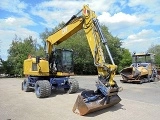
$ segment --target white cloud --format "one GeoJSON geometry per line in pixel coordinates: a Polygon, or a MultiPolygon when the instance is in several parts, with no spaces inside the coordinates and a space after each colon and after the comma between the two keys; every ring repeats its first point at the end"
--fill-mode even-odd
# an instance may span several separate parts
{"type": "Polygon", "coordinates": [[[144,29],[142,31],[137,34],[132,35],[128,36],[129,39],[134,40],[140,38],[141,38],[145,39],[150,38],[157,35],[157,33],[151,29],[148,30],[144,29]]]}
{"type": "Polygon", "coordinates": [[[101,12],[109,10],[109,9],[114,2],[114,0],[111,1],[101,0],[101,2],[97,1],[91,1],[85,0],[82,2],[83,1],[78,1],[74,0],[70,1],[60,0],[62,1],[46,1],[36,5],[31,11],[32,14],[40,17],[43,18],[45,22],[41,23],[44,25],[46,25],[46,27],[50,27],[52,28],[56,25],[63,21],[66,22],[75,14],[80,11],[83,7],[83,5],[84,5],[88,4],[91,9],[97,13],[101,13],[101,12]]]}
{"type": "Polygon", "coordinates": [[[59,24],[59,23],[63,21],[66,22],[72,17],[72,15],[76,14],[78,11],[76,10],[80,10],[82,7],[82,2],[74,1],[47,1],[43,2],[39,4],[38,4],[33,8],[32,8],[31,12],[32,14],[40,17],[43,18],[45,22],[40,22],[47,27],[53,28],[54,26],[59,24]]]}
{"type": "Polygon", "coordinates": [[[159,5],[160,7],[160,1],[158,0],[144,0],[146,1],[142,0],[131,0],[128,2],[128,6],[132,8],[135,12],[134,14],[138,16],[144,20],[150,20],[151,24],[155,25],[159,25],[160,23],[160,18],[159,13],[160,9],[159,5]]]}
{"type": "Polygon", "coordinates": [[[160,37],[158,37],[160,33],[160,31],[157,31],[157,32],[151,29],[143,29],[143,30],[136,34],[129,35],[123,42],[123,47],[127,48],[128,49],[132,52],[146,52],[151,45],[153,45],[160,44],[160,37]]]}
{"type": "Polygon", "coordinates": [[[106,23],[104,22],[109,23],[117,23],[124,22],[131,23],[135,23],[139,22],[139,18],[138,18],[134,15],[126,14],[121,12],[117,13],[112,16],[111,17],[110,13],[107,12],[103,12],[102,15],[99,16],[98,19],[103,22],[106,23]]]}
{"type": "Polygon", "coordinates": [[[142,0],[129,0],[128,6],[129,5],[131,7],[137,6],[141,5],[146,7],[151,8],[157,4],[158,2],[159,4],[159,0],[144,0],[146,1],[142,0]],[[155,3],[156,3],[156,4],[155,5],[155,3]]]}
{"type": "Polygon", "coordinates": [[[23,13],[23,10],[27,8],[27,4],[25,2],[18,0],[11,0],[13,1],[9,0],[0,0],[0,9],[11,12],[16,13],[23,13]]]}
{"type": "Polygon", "coordinates": [[[32,25],[36,25],[37,24],[33,22],[30,18],[24,17],[19,17],[21,18],[11,16],[11,17],[6,18],[4,19],[0,19],[1,28],[0,29],[17,29],[17,27],[23,27],[32,25]]]}
{"type": "Polygon", "coordinates": [[[111,16],[111,14],[107,12],[103,12],[99,17],[98,15],[98,20],[99,18],[100,23],[104,24],[109,28],[110,32],[117,36],[121,38],[124,38],[130,34],[133,34],[133,30],[137,30],[138,29],[142,26],[146,25],[148,23],[142,20],[138,17],[136,15],[132,15],[128,14],[122,12],[116,13],[115,14],[111,16]]]}
{"type": "Polygon", "coordinates": [[[102,13],[104,11],[109,11],[112,6],[115,2],[117,0],[106,0],[108,1],[104,0],[98,1],[94,0],[93,1],[88,3],[91,9],[97,13],[99,12],[102,13]]]}
{"type": "MultiPolygon", "coordinates": [[[[15,34],[16,35],[22,39],[22,41],[25,37],[26,38],[30,36],[33,36],[33,39],[39,38],[39,36],[38,38],[39,34],[33,31],[29,30],[25,28],[18,28],[14,30],[0,30],[0,37],[1,35],[0,42],[1,40],[0,45],[0,50],[1,50],[0,54],[3,59],[6,60],[8,55],[7,50],[9,49],[9,45],[13,42],[11,41],[15,38],[15,34]]],[[[40,42],[39,40],[38,42],[40,42]]]]}
{"type": "Polygon", "coordinates": [[[13,24],[14,21],[15,23],[16,19],[12,17],[8,17],[10,18],[5,19],[5,22],[11,24],[13,24]]]}
{"type": "Polygon", "coordinates": [[[31,26],[37,24],[35,23],[31,20],[32,19],[22,17],[18,18],[19,17],[12,17],[14,16],[3,19],[0,19],[0,26],[1,24],[0,30],[0,34],[1,38],[0,36],[1,43],[0,45],[1,53],[0,53],[2,58],[5,59],[7,59],[7,55],[8,55],[7,51],[9,48],[9,46],[14,38],[15,38],[15,34],[16,35],[21,38],[23,39],[29,37],[29,36],[33,36],[34,40],[35,38],[39,38],[39,34],[37,32],[30,30],[24,27],[26,27],[31,26]]]}

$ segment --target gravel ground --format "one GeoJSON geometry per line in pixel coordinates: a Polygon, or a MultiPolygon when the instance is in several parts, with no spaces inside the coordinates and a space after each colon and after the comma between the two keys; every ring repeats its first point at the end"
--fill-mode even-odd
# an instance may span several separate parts
{"type": "Polygon", "coordinates": [[[85,116],[80,116],[72,112],[72,108],[78,95],[82,90],[86,89],[90,89],[94,90],[96,89],[95,85],[95,81],[97,78],[97,76],[74,76],[79,81],[80,89],[78,93],[74,94],[66,94],[61,90],[53,91],[51,97],[42,99],[37,98],[34,92],[27,92],[21,91],[21,82],[24,80],[20,78],[0,78],[0,120],[56,120],[86,120],[90,119],[97,120],[107,120],[105,119],[114,120],[159,120],[160,110],[160,81],[155,82],[140,84],[133,84],[121,83],[118,81],[122,78],[120,76],[116,76],[115,79],[119,86],[123,87],[123,91],[118,93],[122,100],[119,104],[118,104],[109,108],[104,109],[93,113],[91,113],[85,116]]]}

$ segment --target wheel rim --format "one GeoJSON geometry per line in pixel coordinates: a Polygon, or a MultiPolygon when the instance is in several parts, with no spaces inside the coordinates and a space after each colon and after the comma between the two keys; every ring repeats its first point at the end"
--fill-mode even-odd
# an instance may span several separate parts
{"type": "Polygon", "coordinates": [[[36,93],[39,97],[40,93],[40,87],[38,85],[36,88],[36,93]]]}

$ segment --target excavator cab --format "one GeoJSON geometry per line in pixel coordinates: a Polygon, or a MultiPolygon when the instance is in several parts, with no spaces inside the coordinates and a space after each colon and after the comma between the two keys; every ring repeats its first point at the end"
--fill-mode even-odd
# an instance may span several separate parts
{"type": "Polygon", "coordinates": [[[74,66],[73,63],[73,50],[63,49],[57,49],[53,50],[49,58],[50,73],[52,74],[53,73],[57,72],[68,73],[72,73],[73,71],[74,66]]]}

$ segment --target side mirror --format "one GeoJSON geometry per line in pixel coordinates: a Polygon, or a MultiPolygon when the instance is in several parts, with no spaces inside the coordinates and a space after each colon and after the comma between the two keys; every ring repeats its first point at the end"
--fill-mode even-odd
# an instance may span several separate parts
{"type": "Polygon", "coordinates": [[[36,63],[37,65],[40,61],[40,57],[38,56],[36,56],[36,63]]]}

